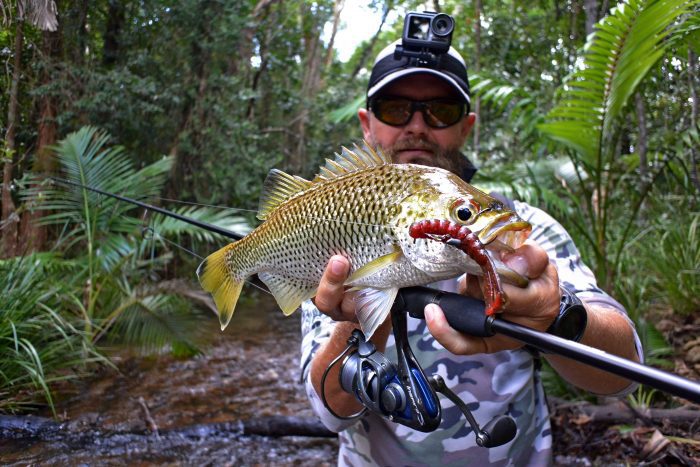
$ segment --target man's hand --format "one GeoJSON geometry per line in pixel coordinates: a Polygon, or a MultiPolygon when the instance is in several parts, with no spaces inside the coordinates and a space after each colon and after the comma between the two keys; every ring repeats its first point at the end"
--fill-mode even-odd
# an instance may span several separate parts
{"type": "MultiPolygon", "coordinates": [[[[347,340],[354,329],[358,328],[355,310],[354,293],[347,293],[344,284],[349,274],[350,265],[347,259],[342,256],[336,255],[330,259],[322,277],[314,302],[318,309],[335,321],[344,321],[335,324],[330,338],[317,352],[312,361],[310,375],[311,381],[317,394],[324,392],[328,403],[336,413],[346,417],[356,413],[363,408],[355,397],[342,389],[339,384],[339,373],[340,365],[336,365],[328,374],[326,381],[325,388],[321,388],[321,380],[326,369],[330,364],[347,346],[347,340]]],[[[383,353],[390,330],[391,321],[389,317],[386,322],[377,329],[371,339],[378,350],[383,353]]]]}
{"type": "MultiPolygon", "coordinates": [[[[527,243],[511,253],[504,254],[501,259],[511,269],[530,279],[529,285],[524,289],[508,284],[502,284],[508,300],[501,317],[508,320],[543,332],[548,328],[557,316],[559,311],[560,295],[558,276],[555,266],[551,264],[545,250],[533,243],[527,243]]],[[[480,353],[491,353],[522,347],[522,343],[500,335],[486,338],[469,336],[459,332],[449,326],[441,309],[436,305],[428,305],[425,310],[426,321],[429,330],[436,340],[452,353],[459,355],[470,355],[480,353]]],[[[474,276],[467,276],[460,284],[460,293],[477,298],[483,298],[478,279],[474,276]]]]}
{"type": "Polygon", "coordinates": [[[357,322],[355,311],[354,294],[350,293],[346,293],[346,289],[344,283],[349,275],[350,265],[348,261],[344,256],[336,255],[330,259],[319,284],[318,291],[314,299],[314,303],[319,310],[330,317],[335,321],[348,321],[357,322]]]}

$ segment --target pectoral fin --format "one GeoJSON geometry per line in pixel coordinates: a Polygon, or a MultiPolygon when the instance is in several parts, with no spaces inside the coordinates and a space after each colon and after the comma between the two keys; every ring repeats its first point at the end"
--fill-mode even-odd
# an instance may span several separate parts
{"type": "Polygon", "coordinates": [[[365,278],[369,277],[385,268],[390,266],[401,260],[403,256],[402,250],[395,244],[393,252],[382,256],[367,263],[355,271],[350,275],[345,283],[348,285],[352,285],[365,278]]]}
{"type": "Polygon", "coordinates": [[[309,285],[301,281],[270,273],[258,273],[259,278],[265,283],[275,298],[283,313],[287,316],[293,313],[300,306],[302,302],[313,297],[316,293],[317,285],[309,285]]]}
{"type": "Polygon", "coordinates": [[[390,311],[399,289],[395,288],[384,289],[366,288],[358,291],[355,298],[356,308],[356,313],[363,332],[368,340],[380,325],[384,322],[390,311]]]}

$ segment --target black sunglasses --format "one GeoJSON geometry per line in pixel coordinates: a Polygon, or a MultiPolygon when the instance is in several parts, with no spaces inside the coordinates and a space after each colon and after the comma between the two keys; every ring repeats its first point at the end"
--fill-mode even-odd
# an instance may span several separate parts
{"type": "Polygon", "coordinates": [[[465,103],[459,100],[451,99],[436,99],[424,101],[416,101],[405,98],[395,97],[381,97],[370,100],[369,107],[379,121],[392,126],[404,126],[409,122],[417,110],[421,111],[424,120],[427,125],[434,128],[445,128],[453,125],[460,121],[465,114],[465,103]]]}

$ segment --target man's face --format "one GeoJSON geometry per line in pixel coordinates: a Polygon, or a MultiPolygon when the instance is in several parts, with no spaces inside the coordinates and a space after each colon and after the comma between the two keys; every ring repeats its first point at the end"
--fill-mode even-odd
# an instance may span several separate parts
{"type": "MultiPolygon", "coordinates": [[[[440,167],[457,172],[464,158],[458,153],[475,121],[474,113],[463,118],[457,123],[446,128],[431,128],[425,122],[421,112],[417,111],[406,125],[397,127],[385,124],[378,120],[370,110],[360,108],[358,115],[362,126],[364,137],[370,144],[381,147],[392,159],[394,163],[412,163],[440,167]]],[[[390,95],[420,101],[442,98],[459,98],[459,93],[449,84],[439,77],[428,74],[415,74],[399,79],[382,89],[381,95],[390,95]]]]}

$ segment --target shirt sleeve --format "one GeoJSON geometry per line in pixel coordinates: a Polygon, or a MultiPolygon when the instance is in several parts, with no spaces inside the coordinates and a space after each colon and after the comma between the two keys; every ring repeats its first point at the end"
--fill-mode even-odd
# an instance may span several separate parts
{"type": "Polygon", "coordinates": [[[316,391],[311,381],[310,375],[311,363],[318,349],[329,340],[335,324],[333,320],[318,310],[310,299],[301,304],[302,317],[301,322],[301,331],[302,335],[300,368],[302,381],[313,411],[319,418],[325,427],[334,432],[339,432],[355,424],[358,419],[346,420],[337,418],[326,409],[320,396],[316,391]]]}
{"type": "MultiPolygon", "coordinates": [[[[557,267],[560,283],[571,289],[580,299],[588,304],[609,308],[625,317],[633,332],[635,346],[640,362],[643,362],[643,351],[638,334],[624,307],[599,287],[592,271],[582,260],[580,254],[571,237],[561,224],[542,210],[521,202],[515,201],[516,210],[521,217],[533,225],[533,229],[530,238],[541,246],[547,253],[552,263],[557,267]]],[[[631,383],[628,387],[613,396],[622,396],[628,394],[636,389],[637,383],[631,383]]]]}

